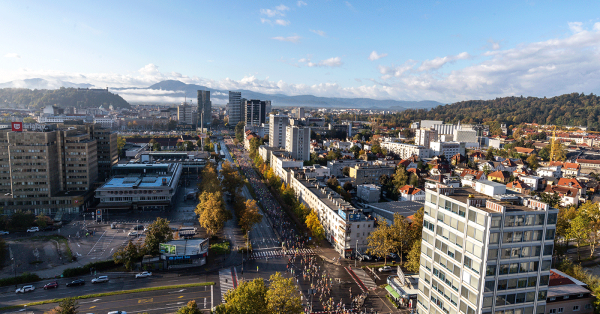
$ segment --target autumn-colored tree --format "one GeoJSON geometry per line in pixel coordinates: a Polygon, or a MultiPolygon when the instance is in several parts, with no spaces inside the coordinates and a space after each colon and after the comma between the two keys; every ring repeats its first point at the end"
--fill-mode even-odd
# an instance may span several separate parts
{"type": "Polygon", "coordinates": [[[371,232],[369,236],[367,237],[368,245],[367,253],[374,255],[380,258],[384,258],[385,263],[387,263],[387,257],[389,253],[391,253],[395,246],[395,242],[390,228],[384,220],[375,230],[371,232]]]}
{"type": "Polygon", "coordinates": [[[249,199],[245,201],[245,208],[239,220],[240,227],[244,230],[247,231],[251,230],[253,225],[260,222],[263,217],[259,212],[259,210],[255,200],[249,199]]]}
{"type": "Polygon", "coordinates": [[[414,272],[418,272],[419,270],[420,265],[421,247],[421,242],[420,240],[418,241],[414,241],[412,245],[412,247],[408,254],[407,258],[407,262],[405,265],[408,270],[414,272]]]}
{"type": "Polygon", "coordinates": [[[220,172],[222,176],[222,185],[225,191],[232,195],[232,196],[238,194],[244,183],[243,179],[237,170],[230,162],[226,161],[222,163],[220,172]]]}
{"type": "Polygon", "coordinates": [[[305,223],[308,229],[310,230],[312,237],[319,241],[324,239],[325,237],[325,233],[321,223],[319,220],[317,213],[313,210],[306,216],[305,223]]]}
{"type": "Polygon", "coordinates": [[[403,216],[398,213],[394,213],[394,221],[390,228],[391,235],[393,239],[395,249],[397,253],[400,257],[402,264],[403,258],[402,256],[405,251],[411,247],[410,244],[412,239],[410,237],[410,221],[403,216]]]}
{"type": "Polygon", "coordinates": [[[218,306],[215,310],[215,314],[268,314],[273,313],[268,311],[266,298],[267,290],[263,278],[257,278],[251,281],[247,281],[243,280],[239,282],[237,288],[227,291],[224,298],[225,299],[225,303],[218,306]]]}
{"type": "Polygon", "coordinates": [[[209,236],[213,236],[221,230],[223,229],[225,222],[231,218],[231,213],[226,210],[223,201],[221,191],[211,193],[206,191],[201,194],[199,203],[195,211],[199,216],[200,225],[205,228],[209,236]]]}
{"type": "Polygon", "coordinates": [[[526,159],[526,161],[528,165],[531,169],[536,170],[539,166],[538,158],[537,154],[533,153],[526,159]]]}
{"type": "Polygon", "coordinates": [[[266,294],[267,308],[269,313],[292,314],[299,314],[303,312],[300,292],[294,282],[294,278],[284,278],[278,271],[276,273],[270,276],[270,285],[266,294]]]}
{"type": "Polygon", "coordinates": [[[190,300],[186,305],[178,309],[179,310],[175,313],[178,314],[201,314],[202,312],[198,307],[195,300],[190,300]]]}
{"type": "Polygon", "coordinates": [[[75,299],[71,298],[66,298],[61,301],[60,302],[58,306],[51,310],[45,313],[50,314],[77,314],[78,312],[78,303],[75,299]]]}
{"type": "Polygon", "coordinates": [[[219,183],[217,172],[214,165],[210,162],[208,162],[202,171],[202,181],[199,185],[200,191],[213,192],[221,191],[221,187],[219,183]]]}
{"type": "Polygon", "coordinates": [[[143,254],[142,250],[139,245],[135,244],[130,240],[126,246],[116,251],[113,255],[113,259],[116,264],[123,264],[126,270],[132,270],[134,263],[140,259],[143,254]]]}
{"type": "Polygon", "coordinates": [[[577,248],[578,260],[581,260],[580,253],[580,248],[581,244],[589,238],[589,222],[581,214],[576,217],[571,221],[570,226],[567,233],[567,237],[571,239],[575,240],[577,248]]]}

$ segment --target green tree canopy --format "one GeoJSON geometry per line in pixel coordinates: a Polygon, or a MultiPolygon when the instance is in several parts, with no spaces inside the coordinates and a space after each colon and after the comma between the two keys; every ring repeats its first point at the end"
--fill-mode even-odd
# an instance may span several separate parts
{"type": "Polygon", "coordinates": [[[169,221],[164,218],[159,217],[147,227],[146,235],[144,245],[144,249],[145,253],[150,255],[155,256],[159,254],[159,243],[165,243],[173,239],[173,235],[171,229],[169,225],[169,221]]]}
{"type": "Polygon", "coordinates": [[[299,314],[303,312],[300,293],[298,290],[293,278],[284,278],[278,271],[276,273],[270,276],[270,286],[266,293],[267,307],[269,313],[290,314],[299,314]]]}

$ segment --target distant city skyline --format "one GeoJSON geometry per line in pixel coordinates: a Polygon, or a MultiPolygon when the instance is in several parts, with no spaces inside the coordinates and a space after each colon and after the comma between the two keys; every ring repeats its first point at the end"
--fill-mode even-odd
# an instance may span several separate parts
{"type": "Polygon", "coordinates": [[[448,2],[423,3],[419,2],[302,1],[230,1],[226,2],[194,1],[148,3],[138,1],[74,2],[13,1],[0,3],[0,31],[2,42],[0,53],[0,83],[31,78],[92,84],[97,87],[146,87],[163,80],[171,79],[221,90],[249,90],[269,94],[405,100],[433,100],[445,103],[473,99],[488,99],[515,95],[549,97],[571,92],[598,93],[600,84],[600,3],[505,1],[496,3],[448,2]]]}

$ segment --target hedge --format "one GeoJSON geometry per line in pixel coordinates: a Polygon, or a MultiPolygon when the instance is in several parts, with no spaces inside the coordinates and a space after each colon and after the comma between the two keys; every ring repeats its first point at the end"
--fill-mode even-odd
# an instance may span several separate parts
{"type": "Polygon", "coordinates": [[[75,277],[90,274],[91,267],[97,271],[101,271],[111,269],[117,267],[117,266],[113,260],[108,260],[106,261],[102,261],[89,263],[81,267],[64,269],[63,273],[63,277],[75,277]]]}
{"type": "Polygon", "coordinates": [[[21,275],[16,277],[9,277],[0,279],[0,286],[6,286],[15,285],[34,282],[40,281],[42,279],[36,274],[34,274],[26,272],[21,275]]]}

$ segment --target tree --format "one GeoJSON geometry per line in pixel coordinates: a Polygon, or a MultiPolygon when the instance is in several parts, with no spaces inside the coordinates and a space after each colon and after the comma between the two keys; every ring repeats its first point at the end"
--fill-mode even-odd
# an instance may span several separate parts
{"type": "Polygon", "coordinates": [[[578,211],[583,218],[589,223],[589,235],[590,253],[590,257],[594,257],[593,256],[598,240],[598,230],[600,230],[600,207],[598,203],[594,203],[590,201],[587,201],[578,207],[578,211]]]}
{"type": "Polygon", "coordinates": [[[339,185],[339,182],[335,176],[331,176],[327,181],[326,183],[332,190],[336,190],[339,185]]]}
{"type": "Polygon", "coordinates": [[[122,150],[126,143],[126,139],[121,136],[118,136],[117,139],[117,147],[119,156],[122,156],[122,150]]]}
{"type": "Polygon", "coordinates": [[[495,159],[494,153],[494,149],[493,147],[489,147],[488,151],[486,153],[486,160],[490,161],[494,161],[495,159]]]}
{"type": "Polygon", "coordinates": [[[419,178],[416,174],[412,173],[410,175],[410,179],[409,184],[414,187],[418,187],[419,183],[419,178]]]}
{"type": "Polygon", "coordinates": [[[580,246],[583,242],[589,238],[589,223],[581,214],[576,217],[571,221],[570,226],[567,233],[567,237],[575,240],[577,248],[578,260],[581,260],[580,253],[580,246]]]}
{"type": "Polygon", "coordinates": [[[349,191],[353,189],[353,186],[351,182],[349,181],[348,181],[344,183],[343,188],[345,191],[349,191]]]}
{"type": "Polygon", "coordinates": [[[368,247],[367,252],[378,257],[385,259],[385,263],[387,263],[387,257],[389,253],[393,250],[394,246],[394,240],[390,228],[384,220],[367,238],[368,243],[368,247]]]}
{"type": "Polygon", "coordinates": [[[526,160],[527,163],[531,169],[536,170],[539,166],[538,160],[537,159],[537,155],[534,153],[530,155],[526,160]]]}
{"type": "Polygon", "coordinates": [[[129,271],[133,269],[133,264],[143,255],[141,248],[130,240],[126,246],[116,251],[113,255],[113,259],[116,264],[123,264],[125,268],[129,271]]]}
{"type": "Polygon", "coordinates": [[[243,142],[244,140],[244,133],[245,125],[244,121],[240,121],[235,127],[235,135],[238,142],[243,142]]]}
{"type": "Polygon", "coordinates": [[[577,211],[575,207],[568,208],[560,208],[557,217],[556,230],[555,243],[555,247],[558,248],[557,243],[558,238],[564,238],[566,242],[565,247],[565,252],[568,247],[569,240],[568,235],[571,220],[573,220],[577,215],[577,211]]]}
{"type": "Polygon", "coordinates": [[[252,226],[261,221],[263,217],[259,212],[259,210],[255,200],[249,199],[245,201],[245,208],[240,218],[240,223],[239,221],[240,226],[243,230],[248,231],[252,229],[252,226]]]}
{"type": "Polygon", "coordinates": [[[48,221],[51,219],[45,215],[46,214],[40,213],[37,217],[36,215],[36,220],[35,222],[38,227],[43,229],[44,228],[48,225],[48,221]]]}
{"type": "Polygon", "coordinates": [[[554,161],[565,161],[567,152],[564,146],[561,142],[557,141],[555,141],[553,145],[554,145],[554,161]]]}
{"type": "Polygon", "coordinates": [[[226,210],[222,199],[222,195],[220,191],[216,192],[210,192],[204,191],[200,197],[200,202],[195,211],[199,216],[200,225],[205,228],[209,236],[213,236],[218,232],[223,229],[225,222],[231,218],[231,213],[226,210]]]}
{"type": "Polygon", "coordinates": [[[410,234],[410,222],[403,216],[398,213],[394,213],[394,221],[390,228],[391,235],[393,239],[395,249],[397,253],[400,257],[402,263],[403,259],[402,258],[403,253],[405,253],[405,249],[410,247],[408,243],[411,243],[410,234]]]}
{"type": "Polygon", "coordinates": [[[194,300],[190,300],[187,304],[187,305],[180,308],[178,310],[176,313],[177,314],[201,314],[202,312],[197,306],[196,301],[194,300]]]}
{"type": "Polygon", "coordinates": [[[220,172],[222,176],[222,180],[221,182],[225,191],[229,193],[232,196],[239,193],[239,192],[242,187],[244,182],[242,177],[237,170],[230,162],[226,161],[222,163],[220,172]]]}
{"type": "Polygon", "coordinates": [[[50,314],[76,314],[78,313],[77,309],[79,308],[78,303],[75,299],[71,298],[66,298],[61,301],[60,302],[58,306],[47,313],[50,314]]]}
{"type": "Polygon", "coordinates": [[[541,193],[540,197],[542,202],[546,203],[551,207],[557,208],[560,203],[561,199],[557,192],[551,194],[549,193],[541,193]]]}
{"type": "Polygon", "coordinates": [[[270,276],[270,286],[266,294],[267,308],[269,313],[294,314],[299,314],[303,312],[301,300],[301,295],[296,286],[293,278],[283,278],[280,273],[278,272],[270,276]]]}
{"type": "Polygon", "coordinates": [[[25,123],[37,123],[37,121],[32,117],[24,117],[22,122],[25,123]]]}
{"type": "Polygon", "coordinates": [[[393,184],[395,188],[396,191],[401,187],[407,184],[409,178],[408,176],[408,172],[406,171],[404,166],[398,166],[396,170],[395,174],[393,178],[393,184]]]}
{"type": "Polygon", "coordinates": [[[350,167],[346,166],[347,167],[343,167],[342,172],[344,176],[348,177],[350,174],[350,167]]]}
{"type": "Polygon", "coordinates": [[[155,256],[159,254],[159,243],[165,243],[173,239],[173,235],[170,227],[169,226],[169,221],[164,218],[158,217],[154,222],[149,225],[146,232],[146,236],[144,244],[144,249],[145,253],[150,255],[155,256]]]}
{"type": "Polygon", "coordinates": [[[358,145],[354,145],[348,150],[353,153],[355,158],[358,158],[360,151],[360,147],[358,145]]]}
{"type": "Polygon", "coordinates": [[[313,210],[306,216],[305,223],[307,227],[310,231],[312,236],[313,237],[318,241],[323,240],[325,237],[325,233],[321,223],[319,220],[317,213],[313,210]]]}
{"type": "Polygon", "coordinates": [[[29,228],[33,225],[36,218],[31,211],[23,211],[19,209],[14,212],[10,217],[9,230],[12,231],[24,231],[29,228]]]}
{"type": "Polygon", "coordinates": [[[420,265],[421,247],[421,240],[413,242],[413,243],[412,247],[408,254],[407,259],[406,268],[410,271],[414,272],[418,272],[419,270],[420,265]]]}
{"type": "Polygon", "coordinates": [[[221,191],[221,188],[219,182],[217,173],[214,165],[210,162],[208,162],[202,171],[202,181],[199,185],[200,191],[213,192],[221,191]]]}
{"type": "Polygon", "coordinates": [[[237,288],[228,291],[225,295],[225,303],[218,306],[216,309],[215,313],[220,314],[267,314],[271,313],[267,309],[267,303],[266,299],[267,289],[262,278],[257,278],[251,281],[240,281],[237,288]]]}

